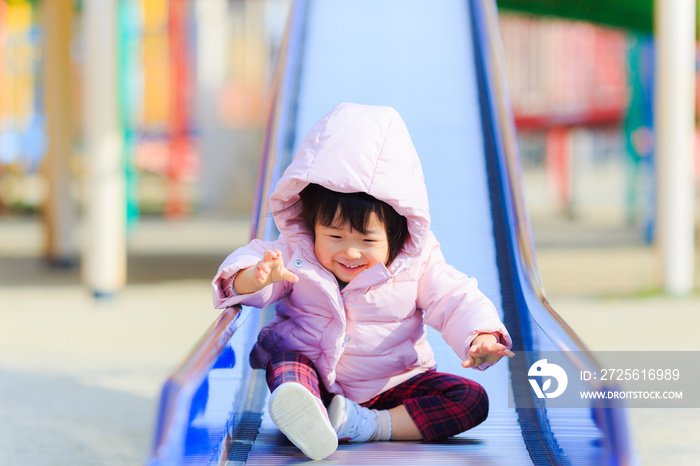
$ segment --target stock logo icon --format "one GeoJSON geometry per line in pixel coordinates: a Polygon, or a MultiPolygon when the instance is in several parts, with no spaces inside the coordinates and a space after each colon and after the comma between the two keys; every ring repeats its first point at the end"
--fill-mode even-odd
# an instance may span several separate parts
{"type": "Polygon", "coordinates": [[[568,378],[566,373],[559,365],[547,362],[547,358],[536,361],[529,369],[528,374],[528,379],[534,391],[538,398],[555,398],[561,395],[566,389],[568,382],[568,378]],[[550,391],[553,379],[557,381],[556,389],[550,391]],[[538,380],[538,379],[542,379],[542,386],[538,380]]]}

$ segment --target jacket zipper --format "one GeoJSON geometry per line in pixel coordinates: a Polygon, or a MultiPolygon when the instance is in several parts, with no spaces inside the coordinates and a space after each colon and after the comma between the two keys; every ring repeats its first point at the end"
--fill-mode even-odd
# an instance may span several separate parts
{"type": "MultiPolygon", "coordinates": [[[[342,302],[342,297],[340,287],[338,283],[337,279],[334,274],[321,265],[318,261],[309,257],[302,248],[301,253],[306,260],[315,265],[331,277],[336,285],[336,289],[339,298],[342,302]]],[[[344,348],[346,340],[346,326],[347,326],[344,309],[340,308],[335,300],[332,301],[338,313],[341,317],[344,330],[341,335],[336,341],[336,348],[344,348]]]]}

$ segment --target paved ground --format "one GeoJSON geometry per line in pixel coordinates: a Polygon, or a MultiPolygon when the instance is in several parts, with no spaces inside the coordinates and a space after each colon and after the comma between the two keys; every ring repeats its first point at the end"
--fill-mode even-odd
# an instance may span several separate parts
{"type": "MultiPolygon", "coordinates": [[[[129,285],[110,302],[96,302],[81,285],[78,269],[48,269],[39,256],[41,231],[35,222],[0,221],[0,465],[142,465],[150,446],[157,399],[162,382],[214,320],[217,313],[212,309],[208,281],[225,255],[248,237],[246,221],[230,222],[200,219],[186,222],[143,221],[130,240],[129,285]]],[[[656,261],[651,250],[639,244],[632,232],[619,229],[591,228],[553,222],[535,223],[540,269],[550,302],[592,350],[700,350],[696,332],[700,325],[700,295],[680,300],[657,293],[656,261]]],[[[700,453],[700,410],[631,409],[628,413],[641,464],[697,464],[700,453]]]]}

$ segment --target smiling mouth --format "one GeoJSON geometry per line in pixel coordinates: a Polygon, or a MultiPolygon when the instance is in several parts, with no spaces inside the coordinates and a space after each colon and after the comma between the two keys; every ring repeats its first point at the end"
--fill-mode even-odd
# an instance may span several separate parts
{"type": "Polygon", "coordinates": [[[362,267],[362,264],[358,265],[350,266],[351,265],[342,264],[341,262],[341,264],[343,267],[351,270],[356,269],[362,267]]]}

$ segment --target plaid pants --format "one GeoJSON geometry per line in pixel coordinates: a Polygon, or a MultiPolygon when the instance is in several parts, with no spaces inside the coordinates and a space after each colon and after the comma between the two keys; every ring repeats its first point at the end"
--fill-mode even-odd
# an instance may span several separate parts
{"type": "MultiPolygon", "coordinates": [[[[431,370],[417,375],[361,404],[367,408],[381,410],[390,409],[403,404],[419,430],[424,441],[433,441],[450,437],[470,429],[484,421],[488,414],[488,397],[483,387],[474,381],[454,375],[431,370]]],[[[272,358],[267,368],[267,382],[271,392],[284,382],[296,382],[303,385],[328,406],[333,396],[319,381],[318,375],[311,360],[302,354],[294,352],[282,352],[272,358]]]]}

